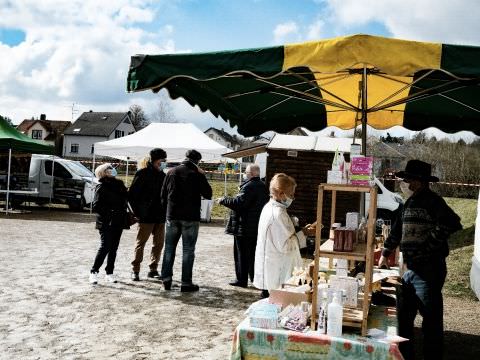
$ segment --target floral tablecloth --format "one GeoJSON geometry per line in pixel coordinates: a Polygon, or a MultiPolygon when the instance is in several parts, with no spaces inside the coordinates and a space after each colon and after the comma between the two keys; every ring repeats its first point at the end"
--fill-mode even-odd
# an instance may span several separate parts
{"type": "Polygon", "coordinates": [[[301,333],[279,329],[263,329],[250,327],[247,318],[236,328],[233,338],[231,354],[231,360],[279,360],[342,359],[371,359],[404,360],[397,345],[381,342],[352,335],[338,338],[318,334],[315,332],[301,333]]]}

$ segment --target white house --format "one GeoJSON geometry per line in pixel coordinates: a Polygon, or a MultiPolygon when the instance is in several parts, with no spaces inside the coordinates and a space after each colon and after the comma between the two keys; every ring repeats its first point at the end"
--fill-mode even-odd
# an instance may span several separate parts
{"type": "Polygon", "coordinates": [[[93,156],[94,143],[109,140],[125,136],[133,133],[136,131],[131,121],[130,112],[85,112],[70,126],[64,132],[64,138],[63,157],[78,158],[89,158],[93,156]]]}
{"type": "Polygon", "coordinates": [[[235,136],[230,135],[229,133],[225,132],[223,128],[221,130],[213,127],[208,128],[204,133],[210,137],[210,138],[224,146],[235,151],[239,149],[241,145],[239,139],[235,136]]]}
{"type": "Polygon", "coordinates": [[[63,141],[62,135],[65,129],[72,124],[70,121],[54,120],[47,120],[45,114],[41,114],[40,119],[25,119],[17,126],[17,130],[30,137],[37,140],[43,140],[55,146],[55,151],[56,155],[62,155],[63,141]]]}

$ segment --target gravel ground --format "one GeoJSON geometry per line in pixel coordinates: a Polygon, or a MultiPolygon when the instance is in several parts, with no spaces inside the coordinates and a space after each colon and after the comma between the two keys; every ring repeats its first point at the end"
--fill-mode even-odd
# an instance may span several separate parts
{"type": "MultiPolygon", "coordinates": [[[[243,318],[243,311],[260,295],[256,289],[236,289],[227,285],[233,276],[232,238],[224,234],[222,225],[201,225],[193,278],[201,287],[200,293],[181,294],[177,282],[172,292],[165,292],[157,281],[130,282],[129,275],[136,229],[125,231],[120,244],[115,270],[121,281],[117,284],[107,284],[101,275],[99,286],[91,286],[88,282],[88,275],[99,241],[93,222],[93,217],[86,213],[71,213],[60,210],[40,210],[32,214],[2,215],[0,219],[1,262],[0,275],[0,359],[9,359],[225,359],[229,356],[231,336],[235,327],[243,318]]],[[[445,298],[445,321],[447,356],[452,359],[480,359],[480,307],[478,302],[445,298]]],[[[181,264],[177,255],[174,280],[179,280],[181,264]]],[[[141,275],[145,278],[147,269],[144,265],[141,275]]]]}

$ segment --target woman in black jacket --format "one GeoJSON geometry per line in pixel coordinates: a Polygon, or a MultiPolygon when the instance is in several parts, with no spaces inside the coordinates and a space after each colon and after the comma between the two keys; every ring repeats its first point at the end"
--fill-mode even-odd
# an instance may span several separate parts
{"type": "Polygon", "coordinates": [[[117,282],[113,272],[116,255],[120,239],[123,229],[128,229],[127,198],[127,190],[123,182],[114,177],[118,174],[111,164],[107,163],[96,168],[95,174],[101,184],[97,186],[93,203],[93,211],[97,213],[96,226],[100,233],[100,246],[97,252],[90,274],[90,283],[97,284],[98,280],[98,272],[107,256],[106,275],[107,282],[117,282]]]}

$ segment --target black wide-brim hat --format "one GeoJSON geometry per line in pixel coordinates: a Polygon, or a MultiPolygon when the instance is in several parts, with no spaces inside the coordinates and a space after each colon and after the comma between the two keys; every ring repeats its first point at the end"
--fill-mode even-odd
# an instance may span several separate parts
{"type": "Polygon", "coordinates": [[[431,164],[418,160],[409,160],[406,166],[404,171],[397,172],[395,175],[400,178],[405,179],[416,179],[424,181],[433,182],[438,182],[439,178],[431,175],[431,164]]]}

